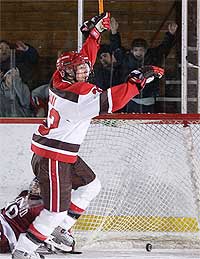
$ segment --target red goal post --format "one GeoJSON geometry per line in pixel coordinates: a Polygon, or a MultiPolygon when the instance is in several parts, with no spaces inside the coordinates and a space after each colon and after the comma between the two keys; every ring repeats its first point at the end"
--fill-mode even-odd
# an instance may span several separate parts
{"type": "MultiPolygon", "coordinates": [[[[92,168],[101,182],[102,188],[100,193],[90,205],[85,214],[81,216],[74,228],[74,234],[78,244],[85,246],[98,243],[108,244],[112,240],[127,244],[128,241],[145,240],[153,239],[166,244],[166,240],[174,242],[176,247],[181,246],[191,247],[195,244],[199,245],[200,229],[200,131],[200,114],[109,114],[93,119],[80,150],[80,155],[92,168]]],[[[1,118],[0,123],[17,124],[40,124],[44,119],[32,118],[1,118]]]]}
{"type": "MultiPolygon", "coordinates": [[[[136,121],[138,120],[142,121],[145,120],[150,121],[148,122],[155,120],[155,122],[160,123],[165,123],[169,122],[173,123],[180,122],[185,123],[183,122],[188,122],[189,124],[197,122],[197,124],[199,124],[200,118],[200,114],[130,114],[116,113],[112,114],[101,115],[95,118],[96,119],[113,119],[132,120],[136,121]]],[[[6,123],[11,124],[37,124],[42,123],[45,118],[23,118],[13,117],[7,118],[9,117],[5,118],[0,118],[0,124],[6,123]]]]}

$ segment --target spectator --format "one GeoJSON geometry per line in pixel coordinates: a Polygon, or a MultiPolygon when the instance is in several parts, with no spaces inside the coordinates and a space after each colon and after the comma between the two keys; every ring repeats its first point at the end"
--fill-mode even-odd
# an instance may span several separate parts
{"type": "Polygon", "coordinates": [[[0,43],[0,69],[4,74],[9,70],[14,67],[18,67],[22,79],[24,83],[28,84],[28,85],[30,89],[34,88],[34,79],[33,81],[34,76],[33,69],[35,64],[37,64],[39,56],[37,50],[31,46],[21,41],[17,41],[15,45],[13,46],[8,42],[5,40],[1,40],[0,43]]]}
{"type": "Polygon", "coordinates": [[[25,83],[22,82],[18,68],[12,68],[3,75],[1,79],[0,90],[0,117],[28,117],[32,116],[32,113],[30,103],[30,91],[28,87],[25,83]]]}
{"type": "MultiPolygon", "coordinates": [[[[43,84],[32,90],[31,95],[31,102],[34,112],[34,116],[39,117],[46,117],[47,115],[48,108],[49,92],[49,88],[52,82],[52,77],[49,82],[43,84]]],[[[65,51],[63,49],[59,49],[57,52],[57,58],[61,56],[60,55],[65,51]]]]}
{"type": "MultiPolygon", "coordinates": [[[[167,31],[163,40],[159,46],[152,48],[148,48],[148,44],[147,44],[146,40],[138,38],[139,39],[134,39],[131,45],[131,50],[125,56],[123,60],[123,67],[124,77],[123,75],[124,80],[129,73],[133,70],[145,65],[163,66],[165,59],[168,55],[175,43],[175,35],[178,27],[176,23],[170,23],[168,26],[168,31],[167,31]]],[[[158,97],[159,91],[159,81],[160,80],[156,79],[145,88],[140,94],[135,97],[127,104],[126,108],[126,112],[147,113],[152,113],[156,112],[155,106],[156,100],[157,95],[158,97]]],[[[116,36],[115,40],[118,41],[118,39],[116,36]]]]}
{"type": "MultiPolygon", "coordinates": [[[[47,115],[48,106],[49,94],[49,88],[52,82],[52,77],[49,81],[39,86],[32,90],[31,95],[31,102],[34,112],[34,116],[39,117],[46,117],[47,115]]],[[[60,55],[65,51],[63,49],[59,49],[57,52],[57,58],[61,56],[60,55]]]]}
{"type": "Polygon", "coordinates": [[[101,89],[106,90],[110,87],[113,86],[117,85],[123,82],[124,82],[123,77],[121,62],[122,52],[123,54],[123,49],[119,48],[121,47],[121,41],[119,32],[117,31],[119,26],[116,20],[112,17],[111,20],[110,44],[110,45],[106,44],[102,44],[98,52],[98,54],[99,64],[95,64],[94,74],[94,78],[95,84],[97,84],[101,89]]]}
{"type": "Polygon", "coordinates": [[[50,83],[49,84],[45,84],[38,87],[33,90],[31,94],[32,104],[34,111],[36,117],[45,117],[47,116],[48,104],[49,89],[50,83]]]}

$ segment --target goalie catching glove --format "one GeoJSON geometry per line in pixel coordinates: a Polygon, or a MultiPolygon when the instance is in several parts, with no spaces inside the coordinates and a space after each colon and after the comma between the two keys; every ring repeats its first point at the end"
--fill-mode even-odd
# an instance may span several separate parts
{"type": "Polygon", "coordinates": [[[153,81],[155,78],[159,78],[160,79],[164,74],[164,69],[161,68],[156,66],[145,66],[141,68],[140,69],[131,71],[131,72],[128,76],[128,81],[137,85],[138,90],[140,90],[144,88],[146,84],[147,84],[153,81]]]}
{"type": "Polygon", "coordinates": [[[109,12],[105,12],[101,14],[93,17],[91,20],[84,22],[80,29],[83,34],[86,39],[90,33],[97,41],[100,36],[100,32],[101,33],[106,30],[110,30],[110,14],[109,12]]]}

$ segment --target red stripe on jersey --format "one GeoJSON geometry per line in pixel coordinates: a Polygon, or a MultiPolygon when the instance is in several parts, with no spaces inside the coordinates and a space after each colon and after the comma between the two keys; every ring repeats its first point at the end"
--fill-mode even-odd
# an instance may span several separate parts
{"type": "Polygon", "coordinates": [[[35,228],[33,224],[32,223],[29,227],[28,231],[33,234],[36,238],[42,241],[46,240],[48,238],[42,234],[35,228]]]}
{"type": "Polygon", "coordinates": [[[56,160],[63,162],[70,163],[74,164],[77,160],[77,155],[73,156],[72,155],[68,155],[64,154],[66,155],[60,153],[48,150],[41,148],[40,148],[36,146],[32,143],[31,148],[32,151],[36,154],[42,157],[48,158],[56,160]]]}
{"type": "Polygon", "coordinates": [[[85,210],[80,208],[71,202],[70,205],[69,209],[72,211],[73,211],[79,214],[83,213],[85,210]]]}
{"type": "Polygon", "coordinates": [[[51,210],[54,212],[59,212],[59,207],[60,202],[58,201],[59,199],[58,193],[59,193],[58,187],[59,181],[57,173],[58,173],[56,167],[56,161],[57,163],[59,162],[51,159],[50,162],[50,172],[49,172],[51,176],[50,177],[50,186],[51,196],[51,210]]]}

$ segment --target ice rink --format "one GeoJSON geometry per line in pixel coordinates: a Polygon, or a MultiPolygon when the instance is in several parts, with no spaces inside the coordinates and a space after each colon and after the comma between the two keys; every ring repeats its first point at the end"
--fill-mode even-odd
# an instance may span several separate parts
{"type": "MultiPolygon", "coordinates": [[[[86,259],[98,259],[102,258],[107,259],[124,259],[128,258],[137,259],[155,258],[160,259],[199,259],[200,257],[200,250],[198,249],[194,250],[184,249],[173,250],[159,249],[152,250],[151,253],[141,249],[139,250],[134,249],[130,250],[114,250],[110,251],[106,250],[96,251],[86,251],[86,250],[81,254],[77,254],[69,255],[71,254],[63,255],[45,255],[46,259],[50,258],[55,259],[68,258],[73,259],[71,258],[86,259]]],[[[3,259],[11,259],[11,255],[7,254],[7,255],[0,254],[0,258],[3,259]]]]}

